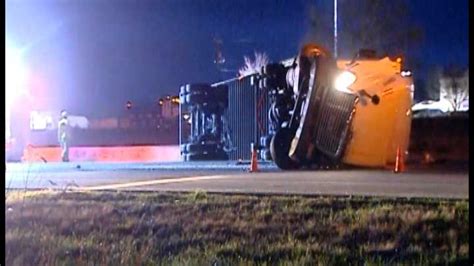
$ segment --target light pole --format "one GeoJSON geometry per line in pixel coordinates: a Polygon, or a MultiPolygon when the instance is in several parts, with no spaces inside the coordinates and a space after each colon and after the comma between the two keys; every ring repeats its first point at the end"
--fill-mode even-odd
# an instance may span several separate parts
{"type": "Polygon", "coordinates": [[[334,57],[337,58],[337,0],[334,0],[334,57]]]}

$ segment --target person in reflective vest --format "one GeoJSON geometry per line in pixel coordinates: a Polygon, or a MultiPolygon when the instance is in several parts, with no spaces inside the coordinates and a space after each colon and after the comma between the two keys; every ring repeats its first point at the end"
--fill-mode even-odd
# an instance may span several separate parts
{"type": "Polygon", "coordinates": [[[68,116],[67,112],[65,110],[61,111],[61,117],[58,123],[58,140],[60,144],[61,150],[61,158],[63,162],[68,162],[69,160],[69,130],[68,116]]]}

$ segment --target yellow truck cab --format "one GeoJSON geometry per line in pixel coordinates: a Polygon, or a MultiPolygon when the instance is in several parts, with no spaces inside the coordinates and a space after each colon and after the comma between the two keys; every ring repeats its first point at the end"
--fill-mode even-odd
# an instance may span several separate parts
{"type": "Polygon", "coordinates": [[[356,77],[355,81],[349,88],[352,93],[376,96],[376,103],[361,95],[357,98],[353,117],[350,129],[350,137],[342,161],[347,164],[370,167],[381,167],[394,164],[398,153],[404,156],[408,149],[412,115],[411,110],[413,94],[413,80],[409,71],[402,71],[401,64],[401,58],[392,59],[386,57],[379,59],[359,59],[352,62],[345,60],[337,60],[337,66],[342,70],[352,72],[356,77]]]}
{"type": "MultiPolygon", "coordinates": [[[[304,46],[292,64],[287,66],[287,87],[292,89],[283,98],[293,99],[287,111],[291,118],[280,127],[274,135],[270,147],[272,158],[281,169],[293,169],[314,164],[325,167],[342,164],[347,165],[382,168],[402,160],[408,148],[411,124],[411,112],[413,89],[413,81],[408,71],[402,71],[401,58],[392,59],[388,57],[378,58],[367,50],[362,51],[352,60],[336,60],[323,48],[315,44],[309,44],[304,46]]],[[[281,107],[277,112],[282,113],[281,107]]]]}

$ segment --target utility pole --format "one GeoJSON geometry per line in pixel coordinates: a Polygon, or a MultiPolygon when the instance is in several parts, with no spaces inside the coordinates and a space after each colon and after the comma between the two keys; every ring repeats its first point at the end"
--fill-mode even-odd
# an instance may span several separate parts
{"type": "Polygon", "coordinates": [[[334,0],[334,57],[337,58],[337,0],[334,0]]]}

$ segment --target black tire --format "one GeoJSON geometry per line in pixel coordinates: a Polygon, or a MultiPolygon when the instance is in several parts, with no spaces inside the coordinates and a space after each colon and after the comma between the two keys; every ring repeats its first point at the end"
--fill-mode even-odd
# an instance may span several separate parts
{"type": "Polygon", "coordinates": [[[299,168],[299,164],[291,159],[288,154],[290,148],[291,142],[294,136],[294,131],[287,128],[282,128],[278,130],[271,140],[270,149],[271,156],[276,165],[281,169],[286,170],[296,169],[299,168]]]}
{"type": "Polygon", "coordinates": [[[186,85],[182,85],[180,88],[180,95],[185,95],[186,93],[186,85]]]}
{"type": "Polygon", "coordinates": [[[263,80],[263,86],[267,88],[285,87],[286,83],[286,70],[283,65],[279,64],[267,64],[267,65],[263,67],[263,72],[266,76],[263,80]]]}
{"type": "Polygon", "coordinates": [[[226,151],[221,150],[217,152],[216,155],[219,161],[220,160],[229,160],[229,156],[228,153],[224,152],[226,151]]]}
{"type": "Polygon", "coordinates": [[[183,98],[185,103],[191,105],[202,105],[206,103],[211,101],[211,99],[210,95],[204,94],[185,94],[183,98]]]}
{"type": "Polygon", "coordinates": [[[186,151],[190,153],[215,153],[218,149],[218,145],[214,143],[208,144],[195,143],[191,143],[186,145],[186,151]]]}
{"type": "Polygon", "coordinates": [[[339,167],[340,167],[341,163],[333,160],[334,159],[331,159],[325,155],[320,153],[316,153],[314,154],[313,155],[313,159],[311,165],[312,168],[323,169],[335,169],[339,167]]]}
{"type": "Polygon", "coordinates": [[[181,154],[184,154],[188,152],[187,145],[189,144],[181,144],[180,146],[180,150],[181,154]]]}
{"type": "Polygon", "coordinates": [[[215,91],[218,96],[218,97],[221,101],[228,100],[228,86],[226,85],[222,85],[215,87],[215,91]]]}
{"type": "Polygon", "coordinates": [[[208,84],[188,84],[181,87],[180,90],[180,98],[187,104],[195,105],[199,105],[210,102],[216,103],[223,108],[228,108],[228,87],[225,85],[221,85],[216,87],[212,87],[208,84]]]}
{"type": "Polygon", "coordinates": [[[179,97],[180,104],[185,105],[189,104],[186,100],[186,94],[182,93],[181,94],[180,92],[179,97]]]}
{"type": "Polygon", "coordinates": [[[272,137],[271,135],[265,135],[267,136],[262,136],[260,139],[260,146],[265,148],[267,149],[269,148],[271,143],[272,137]]]}
{"type": "Polygon", "coordinates": [[[207,114],[216,114],[223,115],[223,114],[225,110],[224,103],[220,102],[210,101],[209,102],[205,102],[201,104],[201,110],[207,114]]]}
{"type": "Polygon", "coordinates": [[[267,75],[273,76],[277,76],[281,74],[282,73],[284,73],[285,69],[283,65],[279,64],[268,64],[263,67],[263,73],[267,75]]]}
{"type": "Polygon", "coordinates": [[[184,155],[184,160],[187,161],[204,161],[223,160],[227,160],[229,159],[228,155],[224,152],[216,152],[212,153],[208,153],[204,154],[196,153],[191,153],[184,155]]]}
{"type": "Polygon", "coordinates": [[[261,155],[261,158],[265,161],[271,161],[272,159],[270,149],[262,149],[261,152],[260,157],[261,155]]]}
{"type": "Polygon", "coordinates": [[[225,109],[227,109],[229,104],[229,102],[227,90],[225,92],[223,91],[218,92],[217,98],[216,101],[220,108],[225,109]]]}
{"type": "Polygon", "coordinates": [[[199,83],[197,84],[188,84],[184,86],[180,89],[180,94],[182,91],[182,93],[185,103],[192,105],[200,105],[206,102],[209,102],[212,98],[212,94],[213,88],[208,84],[203,83],[199,83]]]}
{"type": "Polygon", "coordinates": [[[184,92],[187,94],[197,94],[208,93],[212,91],[213,89],[210,84],[204,83],[197,83],[195,84],[188,84],[184,86],[184,92]]]}
{"type": "Polygon", "coordinates": [[[182,100],[185,104],[194,105],[202,105],[217,106],[219,110],[223,110],[227,108],[228,108],[228,98],[218,94],[217,95],[209,94],[202,94],[196,93],[194,94],[185,94],[184,96],[180,96],[180,100],[182,100]]]}

